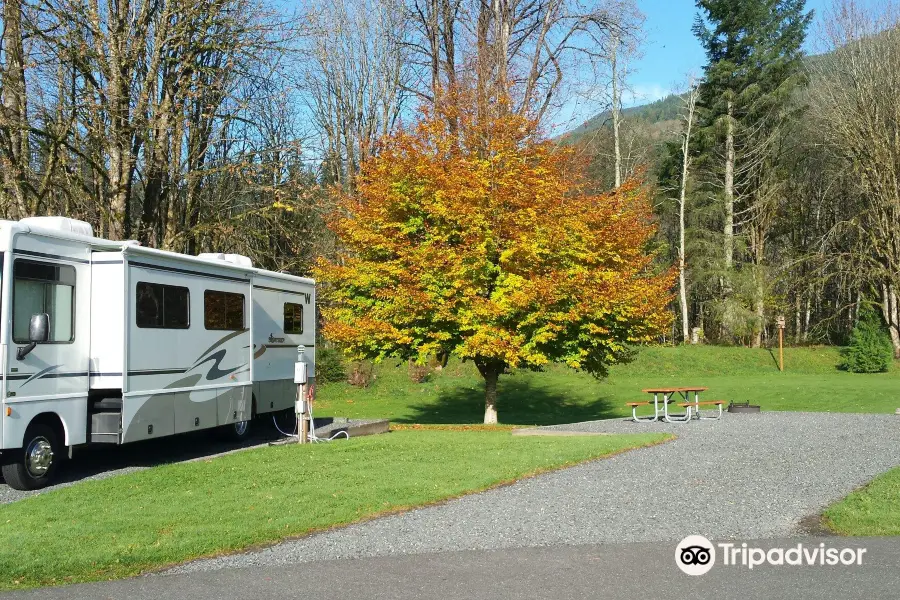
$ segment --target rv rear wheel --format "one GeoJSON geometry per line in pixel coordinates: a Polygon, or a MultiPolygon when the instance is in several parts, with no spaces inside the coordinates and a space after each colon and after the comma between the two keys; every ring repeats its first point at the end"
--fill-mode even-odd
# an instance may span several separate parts
{"type": "Polygon", "coordinates": [[[241,442],[249,438],[251,430],[251,421],[247,420],[248,421],[238,421],[218,428],[218,432],[221,438],[227,441],[236,442],[241,442]]]}
{"type": "Polygon", "coordinates": [[[61,457],[59,441],[53,429],[43,424],[32,424],[26,431],[21,452],[12,463],[2,465],[2,473],[5,481],[12,488],[18,490],[35,490],[45,487],[51,483],[61,457]]]}

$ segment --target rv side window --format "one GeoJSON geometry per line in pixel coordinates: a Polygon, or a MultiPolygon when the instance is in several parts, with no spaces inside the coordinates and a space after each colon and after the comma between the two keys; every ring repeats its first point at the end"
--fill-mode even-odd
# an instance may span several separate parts
{"type": "Polygon", "coordinates": [[[236,331],[244,329],[244,295],[212,290],[205,290],[204,295],[204,320],[205,328],[209,330],[232,330],[236,331]]]}
{"type": "Polygon", "coordinates": [[[32,315],[46,312],[49,316],[49,343],[70,342],[74,340],[74,310],[75,268],[71,266],[18,259],[14,261],[13,320],[13,340],[17,343],[27,343],[29,325],[32,315]]]}
{"type": "Polygon", "coordinates": [[[285,334],[299,334],[303,333],[303,306],[295,303],[284,303],[284,321],[283,330],[285,334]]]}
{"type": "Polygon", "coordinates": [[[136,323],[139,328],[152,328],[185,329],[189,328],[189,290],[185,287],[143,282],[138,282],[136,288],[136,323]]]}

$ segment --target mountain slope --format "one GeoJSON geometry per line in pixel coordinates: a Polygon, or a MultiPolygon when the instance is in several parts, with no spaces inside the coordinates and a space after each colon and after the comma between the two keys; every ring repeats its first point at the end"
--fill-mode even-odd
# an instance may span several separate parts
{"type": "MultiPolygon", "coordinates": [[[[624,119],[632,122],[637,121],[647,125],[653,125],[659,123],[676,120],[682,105],[682,96],[672,94],[664,98],[647,104],[627,108],[622,111],[624,119]]],[[[611,111],[607,110],[592,117],[574,129],[560,136],[564,142],[574,144],[587,135],[601,128],[611,126],[611,111]]]]}

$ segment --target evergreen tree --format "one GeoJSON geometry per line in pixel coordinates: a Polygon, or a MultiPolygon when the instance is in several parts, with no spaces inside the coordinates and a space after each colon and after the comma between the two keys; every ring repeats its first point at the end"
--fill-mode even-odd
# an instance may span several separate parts
{"type": "Polygon", "coordinates": [[[726,335],[749,330],[752,344],[758,347],[764,313],[765,287],[762,268],[767,222],[766,211],[771,212],[771,195],[783,172],[778,163],[784,152],[783,126],[791,121],[792,94],[803,80],[801,71],[802,45],[812,13],[804,11],[804,0],[697,0],[698,13],[693,30],[706,51],[707,59],[701,91],[701,114],[704,136],[704,157],[700,162],[718,182],[707,191],[721,196],[723,242],[721,260],[709,260],[719,273],[720,306],[712,312],[719,315],[721,328],[726,335]],[[735,269],[742,259],[742,247],[737,242],[739,233],[746,242],[746,273],[738,274],[735,269]],[[736,215],[741,213],[745,231],[736,231],[736,215]],[[738,295],[736,287],[747,291],[738,295]]]}
{"type": "Polygon", "coordinates": [[[852,331],[848,347],[844,349],[841,368],[856,373],[874,373],[887,371],[893,359],[893,349],[891,341],[878,314],[865,303],[860,310],[858,323],[852,331]]]}

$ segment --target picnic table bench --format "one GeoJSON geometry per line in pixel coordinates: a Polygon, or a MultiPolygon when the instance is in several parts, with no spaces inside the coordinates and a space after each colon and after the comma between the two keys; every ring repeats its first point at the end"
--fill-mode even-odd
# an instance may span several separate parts
{"type": "Polygon", "coordinates": [[[699,419],[719,419],[722,415],[723,406],[726,402],[722,400],[713,400],[715,401],[693,402],[678,403],[679,406],[686,408],[687,420],[691,420],[691,415],[692,409],[696,410],[698,420],[699,419]],[[715,417],[701,417],[699,407],[703,405],[714,405],[718,407],[718,411],[715,417]]]}
{"type": "Polygon", "coordinates": [[[666,422],[687,422],[696,416],[697,419],[716,419],[721,418],[724,401],[719,400],[700,402],[700,392],[708,391],[706,387],[693,386],[695,387],[665,387],[645,389],[641,391],[653,395],[653,401],[629,402],[625,405],[632,408],[632,416],[634,421],[655,422],[661,419],[666,422]],[[677,415],[669,414],[668,405],[676,402],[676,394],[681,396],[685,401],[677,404],[685,409],[685,415],[677,415]],[[718,414],[714,417],[702,417],[700,411],[700,405],[718,406],[718,414]],[[639,418],[636,413],[638,406],[646,406],[653,405],[654,411],[652,416],[639,418]],[[689,397],[693,394],[693,400],[689,397]]]}

